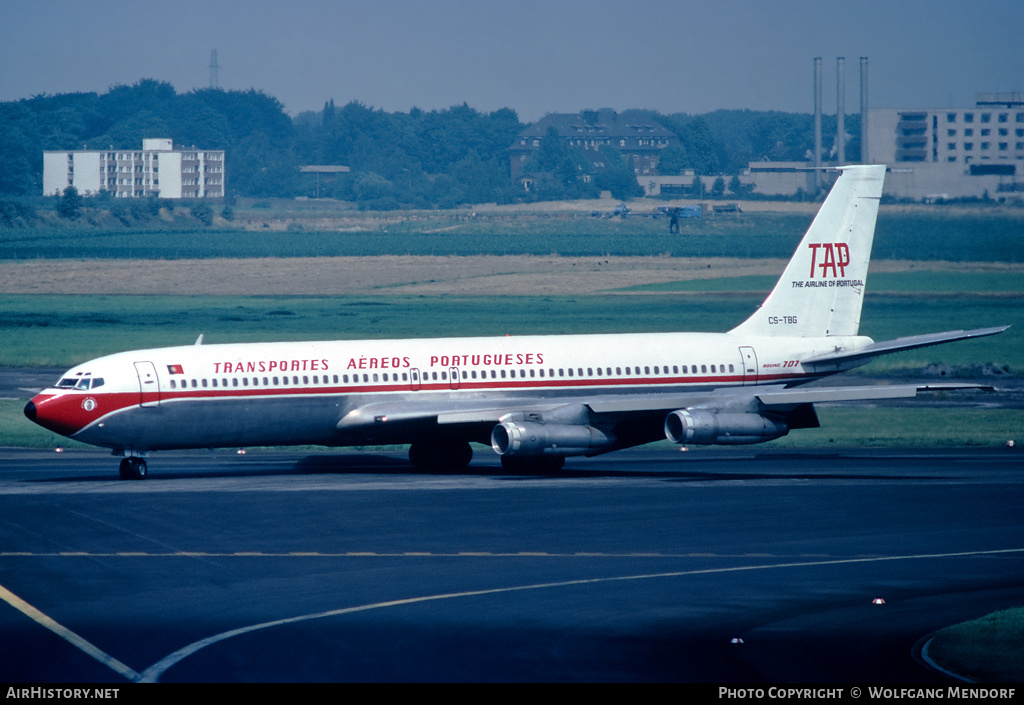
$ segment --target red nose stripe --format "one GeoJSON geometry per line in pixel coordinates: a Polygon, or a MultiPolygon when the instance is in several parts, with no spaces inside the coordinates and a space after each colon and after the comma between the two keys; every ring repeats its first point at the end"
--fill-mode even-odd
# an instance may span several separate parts
{"type": "Polygon", "coordinates": [[[40,394],[33,398],[30,403],[35,409],[33,421],[43,427],[65,436],[71,436],[97,419],[121,408],[138,404],[139,394],[104,394],[70,393],[40,394]]]}

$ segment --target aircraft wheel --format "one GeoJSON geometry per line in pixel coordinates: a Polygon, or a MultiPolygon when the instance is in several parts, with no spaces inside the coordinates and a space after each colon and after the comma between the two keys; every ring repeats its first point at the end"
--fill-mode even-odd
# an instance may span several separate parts
{"type": "Polygon", "coordinates": [[[428,449],[421,443],[414,443],[410,446],[409,453],[409,461],[416,467],[422,469],[429,467],[428,449]]]}
{"type": "Polygon", "coordinates": [[[462,469],[468,467],[472,459],[473,453],[470,443],[454,443],[446,449],[448,458],[448,462],[453,468],[462,469]]]}
{"type": "Polygon", "coordinates": [[[529,456],[525,457],[504,455],[500,457],[503,469],[512,472],[524,474],[548,474],[558,472],[564,467],[565,456],[529,456]]]}
{"type": "Polygon", "coordinates": [[[119,466],[119,474],[121,479],[126,480],[141,480],[146,478],[148,470],[147,464],[144,459],[136,457],[123,458],[119,466]]]}
{"type": "Polygon", "coordinates": [[[553,473],[561,471],[563,469],[565,462],[565,456],[544,456],[542,459],[542,465],[543,471],[553,473]]]}
{"type": "Polygon", "coordinates": [[[472,449],[469,443],[453,442],[454,443],[437,444],[415,443],[410,447],[409,458],[413,465],[421,469],[437,470],[442,469],[463,469],[468,466],[472,458],[472,449]]]}

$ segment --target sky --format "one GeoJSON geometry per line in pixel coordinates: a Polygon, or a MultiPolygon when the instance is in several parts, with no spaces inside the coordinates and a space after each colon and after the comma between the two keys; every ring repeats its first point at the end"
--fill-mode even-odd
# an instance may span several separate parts
{"type": "Polygon", "coordinates": [[[722,108],[813,112],[813,59],[823,58],[823,111],[836,112],[836,56],[846,58],[846,113],[859,111],[859,58],[869,58],[869,103],[872,108],[972,107],[977,92],[1024,91],[1024,0],[645,0],[371,0],[0,0],[0,102],[45,94],[98,91],[148,78],[171,83],[180,92],[210,86],[210,50],[218,50],[219,87],[240,90],[257,89],[280,100],[290,115],[354,101],[387,111],[436,110],[464,103],[482,112],[510,107],[527,123],[551,113],[603,108],[638,108],[698,114],[722,108]]]}

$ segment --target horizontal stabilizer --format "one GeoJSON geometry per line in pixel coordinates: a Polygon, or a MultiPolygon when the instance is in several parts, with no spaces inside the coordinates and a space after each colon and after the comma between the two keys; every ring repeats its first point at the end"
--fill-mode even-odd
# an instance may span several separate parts
{"type": "Polygon", "coordinates": [[[806,359],[801,361],[804,366],[831,365],[837,363],[868,359],[887,354],[955,341],[994,335],[1005,331],[1009,325],[977,329],[967,331],[961,330],[905,337],[889,341],[877,342],[860,349],[850,351],[842,350],[806,359]]]}

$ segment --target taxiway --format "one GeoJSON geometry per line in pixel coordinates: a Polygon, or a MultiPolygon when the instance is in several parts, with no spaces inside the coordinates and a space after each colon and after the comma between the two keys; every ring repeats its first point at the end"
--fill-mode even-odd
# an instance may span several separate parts
{"type": "Polygon", "coordinates": [[[422,474],[397,454],[265,452],[170,453],[154,455],[146,481],[119,481],[115,459],[99,451],[0,451],[0,680],[9,682],[244,681],[475,681],[924,682],[944,680],[917,660],[914,645],[938,628],[1024,602],[1024,463],[1016,450],[782,452],[760,449],[624,452],[590,460],[573,459],[555,476],[508,475],[485,450],[467,472],[422,474]]]}

